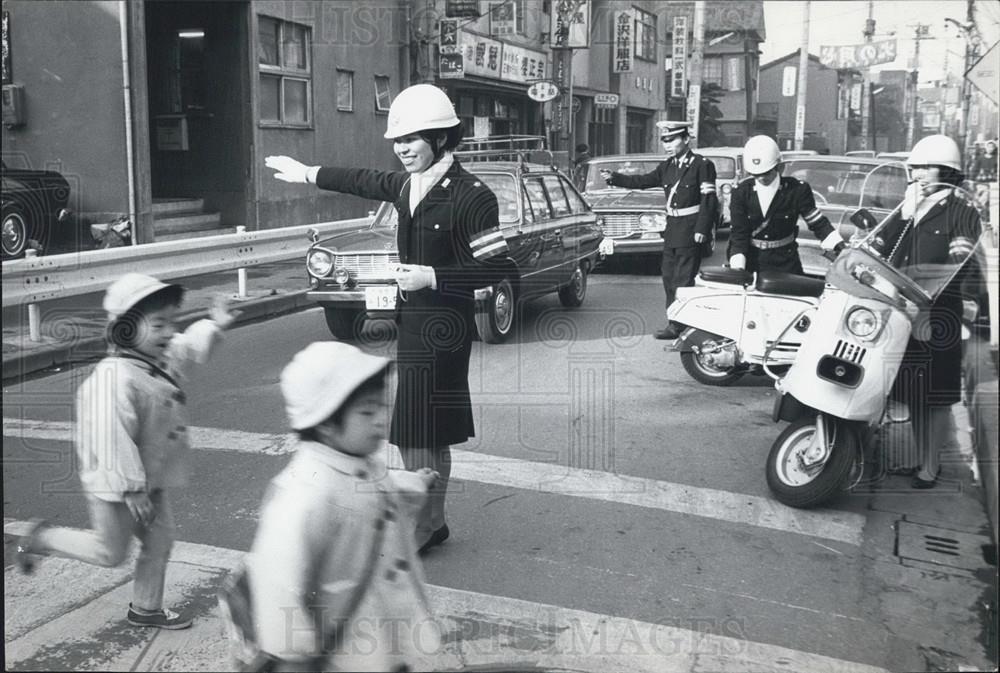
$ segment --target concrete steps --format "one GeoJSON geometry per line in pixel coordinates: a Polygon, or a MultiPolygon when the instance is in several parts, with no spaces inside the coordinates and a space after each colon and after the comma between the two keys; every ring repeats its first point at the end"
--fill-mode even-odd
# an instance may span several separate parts
{"type": "Polygon", "coordinates": [[[235,232],[234,227],[222,227],[220,213],[204,213],[204,200],[199,198],[163,198],[154,200],[153,206],[154,224],[154,240],[158,242],[216,235],[235,232]]]}

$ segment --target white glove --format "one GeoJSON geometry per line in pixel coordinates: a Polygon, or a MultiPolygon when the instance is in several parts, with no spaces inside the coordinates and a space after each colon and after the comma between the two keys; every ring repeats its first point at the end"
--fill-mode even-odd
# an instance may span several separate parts
{"type": "Polygon", "coordinates": [[[695,233],[693,237],[695,242],[698,243],[702,243],[706,240],[706,236],[704,234],[700,233],[695,233]]]}
{"type": "Polygon", "coordinates": [[[730,267],[735,270],[745,270],[746,266],[746,257],[743,253],[739,253],[731,256],[729,261],[730,267]]]}
{"type": "MultiPolygon", "coordinates": [[[[274,177],[280,180],[291,183],[307,183],[311,181],[308,178],[310,172],[314,172],[319,167],[310,167],[288,156],[269,156],[265,158],[265,166],[278,171],[274,177]]],[[[313,175],[313,182],[315,179],[315,175],[313,175]]]]}
{"type": "Polygon", "coordinates": [[[433,267],[421,265],[407,264],[399,264],[394,271],[395,273],[395,279],[400,289],[406,291],[416,291],[429,287],[433,289],[437,289],[436,275],[433,267]]]}
{"type": "Polygon", "coordinates": [[[977,315],[978,317],[979,307],[977,302],[973,300],[963,300],[963,318],[966,322],[971,323],[975,322],[977,315]]]}

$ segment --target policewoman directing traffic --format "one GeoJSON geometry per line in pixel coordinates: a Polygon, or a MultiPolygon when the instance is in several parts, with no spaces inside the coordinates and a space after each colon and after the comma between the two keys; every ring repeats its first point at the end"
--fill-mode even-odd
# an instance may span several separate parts
{"type": "MultiPolygon", "coordinates": [[[[642,175],[627,175],[602,169],[601,174],[607,185],[635,189],[641,189],[662,186],[666,195],[666,227],[661,235],[664,241],[661,269],[667,309],[675,299],[677,287],[692,286],[699,270],[702,256],[702,246],[710,241],[719,206],[716,191],[716,169],[711,161],[690,150],[688,122],[662,121],[657,123],[663,146],[669,157],[650,172],[642,175]]],[[[673,339],[679,336],[679,326],[669,323],[653,335],[658,339],[673,339]]]]}
{"type": "Polygon", "coordinates": [[[398,384],[389,441],[398,446],[408,470],[429,467],[441,475],[429,491],[428,503],[418,520],[416,534],[421,553],[443,542],[450,535],[445,519],[445,497],[451,469],[450,447],[475,435],[467,373],[474,334],[474,290],[500,281],[494,262],[504,259],[509,249],[499,229],[497,197],[487,186],[461,166],[452,153],[462,139],[463,129],[450,100],[442,90],[430,84],[417,84],[402,91],[391,104],[384,138],[390,139],[404,171],[308,166],[286,156],[266,157],[265,165],[279,172],[274,177],[292,183],[310,183],[326,189],[393,203],[398,213],[397,241],[400,263],[394,271],[398,288],[397,305],[398,340],[397,351],[398,384]]]}

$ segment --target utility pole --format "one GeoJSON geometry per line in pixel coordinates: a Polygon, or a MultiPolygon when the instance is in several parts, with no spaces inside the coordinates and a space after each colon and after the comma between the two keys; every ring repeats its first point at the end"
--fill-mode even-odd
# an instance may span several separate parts
{"type": "Polygon", "coordinates": [[[804,4],[804,15],[801,39],[797,89],[796,115],[795,119],[794,150],[803,150],[804,141],[807,95],[807,83],[809,47],[810,4],[808,0],[804,4]]]}
{"type": "MultiPolygon", "coordinates": [[[[912,148],[915,140],[915,126],[918,110],[918,97],[917,93],[919,76],[919,61],[920,43],[922,39],[927,39],[927,33],[930,25],[918,23],[915,28],[915,39],[913,63],[910,79],[911,98],[910,103],[909,120],[907,131],[906,148],[912,148]]],[[[945,65],[945,71],[947,77],[947,65],[945,65]]]]}
{"type": "Polygon", "coordinates": [[[969,77],[969,71],[974,63],[977,52],[977,45],[972,41],[977,32],[975,20],[974,0],[967,0],[967,5],[965,39],[965,57],[963,73],[962,90],[963,99],[962,108],[962,122],[961,147],[963,162],[963,168],[967,157],[970,134],[970,122],[971,83],[969,77]]]}
{"type": "MultiPolygon", "coordinates": [[[[862,125],[860,143],[860,149],[868,149],[869,115],[870,117],[870,81],[869,70],[866,66],[863,71],[863,78],[861,102],[862,125]]],[[[865,42],[871,42],[875,31],[875,22],[873,17],[874,5],[874,0],[868,0],[868,16],[863,33],[865,42]]]]}
{"type": "Polygon", "coordinates": [[[693,35],[692,55],[690,61],[690,71],[687,107],[687,120],[692,124],[690,136],[692,148],[697,147],[699,132],[700,104],[703,70],[706,2],[702,0],[697,0],[694,4],[693,35]]]}

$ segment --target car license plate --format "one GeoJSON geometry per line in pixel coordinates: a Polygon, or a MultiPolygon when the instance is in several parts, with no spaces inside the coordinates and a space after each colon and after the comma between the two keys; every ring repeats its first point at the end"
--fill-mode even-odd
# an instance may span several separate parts
{"type": "Polygon", "coordinates": [[[386,287],[366,287],[365,292],[366,310],[394,310],[396,306],[397,287],[393,286],[386,287]]]}

